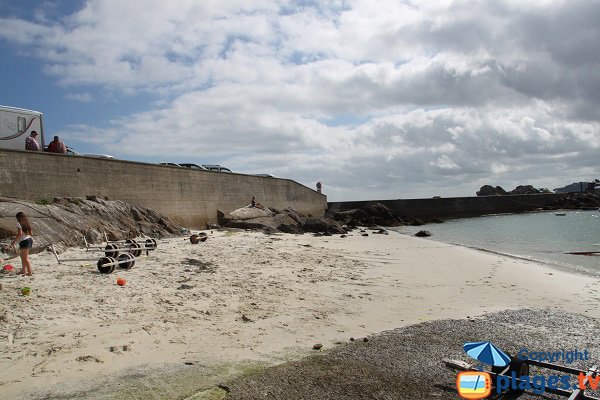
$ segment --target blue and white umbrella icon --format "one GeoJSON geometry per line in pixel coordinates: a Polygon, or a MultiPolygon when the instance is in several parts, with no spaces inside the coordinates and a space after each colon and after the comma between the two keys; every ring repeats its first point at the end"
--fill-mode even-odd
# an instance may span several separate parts
{"type": "Polygon", "coordinates": [[[465,343],[463,347],[466,353],[471,357],[483,363],[490,365],[501,367],[507,366],[511,360],[510,356],[499,349],[490,342],[471,342],[469,343],[465,343]]]}

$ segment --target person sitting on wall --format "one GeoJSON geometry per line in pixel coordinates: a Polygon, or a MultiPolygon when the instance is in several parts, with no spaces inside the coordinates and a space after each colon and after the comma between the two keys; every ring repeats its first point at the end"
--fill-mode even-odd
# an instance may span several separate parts
{"type": "Polygon", "coordinates": [[[36,131],[31,131],[30,136],[26,138],[25,143],[25,150],[32,151],[40,151],[40,147],[36,139],[37,135],[38,135],[36,131]]]}
{"type": "Polygon", "coordinates": [[[47,151],[49,152],[61,154],[66,154],[67,150],[65,145],[60,139],[58,136],[54,136],[54,140],[48,145],[47,151]]]}
{"type": "Polygon", "coordinates": [[[256,202],[255,198],[253,195],[250,206],[252,208],[257,208],[263,210],[264,208],[261,203],[256,202]]]}

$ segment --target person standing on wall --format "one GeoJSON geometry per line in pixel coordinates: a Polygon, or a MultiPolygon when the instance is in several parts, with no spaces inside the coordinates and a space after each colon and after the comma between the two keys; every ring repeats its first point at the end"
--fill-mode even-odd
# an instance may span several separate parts
{"type": "Polygon", "coordinates": [[[58,136],[54,136],[54,140],[48,145],[48,147],[47,151],[49,152],[61,154],[66,154],[67,150],[65,145],[60,139],[58,136]]]}
{"type": "Polygon", "coordinates": [[[40,147],[36,139],[37,135],[38,135],[36,131],[31,131],[30,136],[26,138],[25,145],[25,150],[32,151],[40,151],[40,147]]]}
{"type": "Polygon", "coordinates": [[[316,183],[317,192],[320,193],[322,192],[322,185],[320,181],[316,183]]]}

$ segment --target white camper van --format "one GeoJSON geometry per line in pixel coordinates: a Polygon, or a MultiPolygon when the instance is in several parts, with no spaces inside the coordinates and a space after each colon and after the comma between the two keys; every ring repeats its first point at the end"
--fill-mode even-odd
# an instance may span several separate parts
{"type": "Polygon", "coordinates": [[[21,150],[25,150],[25,140],[33,130],[38,133],[38,142],[43,149],[46,144],[44,140],[44,136],[42,118],[42,113],[35,111],[10,107],[4,106],[0,106],[0,148],[4,148],[21,150]]]}

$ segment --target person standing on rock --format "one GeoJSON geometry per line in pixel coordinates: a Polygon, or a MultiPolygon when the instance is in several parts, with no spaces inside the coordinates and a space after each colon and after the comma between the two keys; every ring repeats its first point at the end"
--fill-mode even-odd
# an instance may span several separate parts
{"type": "Polygon", "coordinates": [[[316,183],[317,192],[320,193],[322,192],[322,185],[320,181],[316,183]]]}
{"type": "Polygon", "coordinates": [[[22,268],[19,274],[31,276],[32,275],[31,266],[29,258],[29,252],[33,245],[32,232],[31,226],[26,215],[22,212],[16,213],[17,225],[17,235],[10,245],[14,247],[15,243],[19,243],[21,263],[22,263],[22,268]]]}

